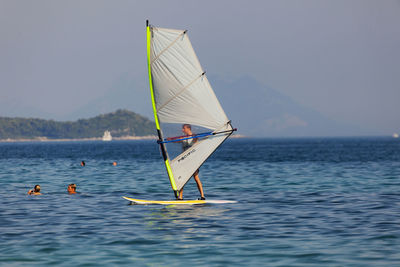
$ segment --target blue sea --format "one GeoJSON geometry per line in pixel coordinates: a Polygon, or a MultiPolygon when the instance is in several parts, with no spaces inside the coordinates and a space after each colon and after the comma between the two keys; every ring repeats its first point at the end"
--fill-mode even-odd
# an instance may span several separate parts
{"type": "MultiPolygon", "coordinates": [[[[174,199],[157,144],[153,141],[69,142],[43,142],[0,143],[0,266],[40,266],[49,265],[74,266],[400,266],[400,140],[392,138],[349,138],[247,139],[227,140],[200,169],[200,177],[203,183],[206,197],[212,199],[238,200],[237,204],[184,206],[132,205],[121,196],[161,200],[174,199]],[[26,192],[36,184],[41,184],[43,196],[29,196],[26,192]],[[67,195],[67,186],[76,182],[79,194],[67,195]],[[87,163],[85,167],[80,166],[81,159],[87,163]],[[118,166],[111,165],[114,160],[118,166]]],[[[195,199],[199,196],[195,182],[191,180],[185,187],[184,194],[185,199],[195,199]]]]}

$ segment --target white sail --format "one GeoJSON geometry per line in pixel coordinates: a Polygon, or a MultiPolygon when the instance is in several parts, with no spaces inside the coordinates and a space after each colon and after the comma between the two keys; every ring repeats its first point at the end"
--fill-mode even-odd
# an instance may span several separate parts
{"type": "Polygon", "coordinates": [[[171,161],[165,147],[163,147],[164,158],[173,189],[177,192],[182,189],[185,184],[193,174],[203,163],[232,132],[233,128],[212,89],[193,49],[186,31],[153,27],[148,25],[148,52],[150,87],[152,92],[153,107],[160,139],[164,141],[162,125],[166,123],[183,124],[189,124],[209,129],[213,133],[218,133],[199,140],[189,149],[183,152],[171,161]]]}

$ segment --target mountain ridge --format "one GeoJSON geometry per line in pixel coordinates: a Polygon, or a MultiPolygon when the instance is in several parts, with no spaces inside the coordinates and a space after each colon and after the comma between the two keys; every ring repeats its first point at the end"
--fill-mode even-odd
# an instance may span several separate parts
{"type": "Polygon", "coordinates": [[[357,135],[360,129],[352,125],[336,121],[327,117],[319,112],[298,103],[290,97],[260,82],[248,75],[245,75],[237,78],[228,80],[213,76],[209,77],[210,82],[220,102],[226,113],[231,120],[234,127],[238,127],[239,133],[255,137],[295,137],[318,136],[346,136],[357,135]]]}

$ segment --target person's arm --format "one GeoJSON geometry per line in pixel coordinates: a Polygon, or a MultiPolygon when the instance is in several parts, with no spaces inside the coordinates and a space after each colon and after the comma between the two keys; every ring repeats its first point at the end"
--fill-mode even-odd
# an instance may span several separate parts
{"type": "Polygon", "coordinates": [[[181,143],[185,140],[177,140],[177,139],[181,139],[193,136],[193,134],[191,135],[185,135],[173,137],[166,138],[165,140],[170,141],[176,140],[178,141],[174,141],[174,143],[181,143]]]}
{"type": "MultiPolygon", "coordinates": [[[[170,141],[181,138],[179,137],[170,137],[165,139],[166,141],[170,141]]],[[[181,140],[177,141],[174,142],[176,143],[180,143],[183,141],[181,140]]]]}
{"type": "Polygon", "coordinates": [[[33,191],[32,189],[28,191],[28,195],[31,195],[33,191]]]}

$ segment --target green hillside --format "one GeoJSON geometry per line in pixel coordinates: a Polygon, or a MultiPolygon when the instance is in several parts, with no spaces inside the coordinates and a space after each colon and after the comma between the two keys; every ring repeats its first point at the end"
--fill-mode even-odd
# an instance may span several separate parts
{"type": "Polygon", "coordinates": [[[151,135],[155,134],[155,123],[146,118],[128,110],[117,110],[117,111],[87,119],[80,119],[76,121],[59,122],[52,120],[47,120],[31,118],[18,118],[0,117],[0,139],[9,139],[45,137],[49,139],[69,139],[82,138],[103,137],[104,131],[109,130],[113,137],[128,136],[138,136],[151,135]]]}

